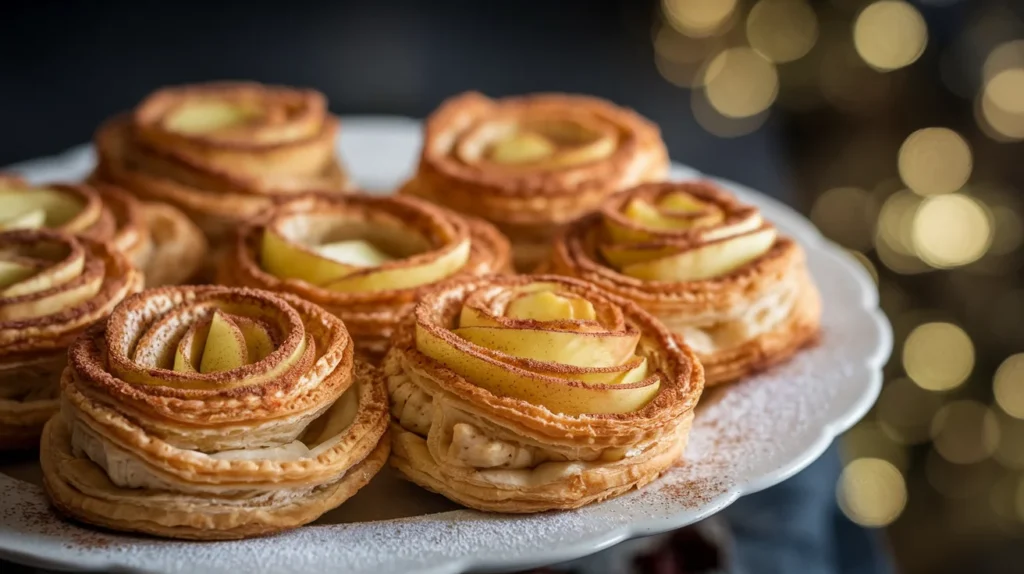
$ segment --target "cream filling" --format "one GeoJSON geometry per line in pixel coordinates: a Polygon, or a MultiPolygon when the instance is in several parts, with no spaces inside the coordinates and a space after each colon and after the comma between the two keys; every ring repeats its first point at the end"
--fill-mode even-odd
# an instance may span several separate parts
{"type": "Polygon", "coordinates": [[[429,457],[439,465],[472,473],[475,480],[503,488],[531,488],[553,483],[593,468],[640,456],[649,448],[651,444],[639,445],[628,448],[608,448],[585,457],[593,460],[566,460],[566,454],[498,437],[468,421],[469,417],[458,409],[449,406],[445,412],[435,413],[435,409],[446,410],[445,406],[436,404],[434,398],[411,380],[407,374],[403,373],[388,377],[392,415],[401,427],[417,435],[413,440],[407,442],[415,451],[417,456],[429,457]]]}
{"type": "MultiPolygon", "coordinates": [[[[74,415],[69,422],[72,448],[75,456],[86,457],[102,468],[111,482],[121,488],[139,488],[187,493],[207,493],[230,494],[259,492],[278,490],[282,496],[290,496],[300,491],[305,493],[314,487],[292,488],[275,488],[272,478],[247,488],[235,486],[226,487],[213,484],[190,483],[183,479],[167,478],[153,469],[136,455],[104,438],[74,415]]],[[[207,453],[192,451],[188,453],[194,457],[228,461],[243,460],[277,462],[295,461],[314,458],[337,443],[354,420],[358,411],[358,385],[354,385],[322,416],[326,419],[317,421],[318,427],[306,441],[294,440],[282,444],[260,448],[236,449],[207,453]]]]}
{"type": "Polygon", "coordinates": [[[689,316],[682,314],[670,314],[658,317],[670,330],[683,336],[686,343],[697,353],[707,355],[737,347],[773,329],[783,322],[792,312],[797,301],[798,285],[791,283],[783,283],[737,313],[733,316],[689,316]]]}

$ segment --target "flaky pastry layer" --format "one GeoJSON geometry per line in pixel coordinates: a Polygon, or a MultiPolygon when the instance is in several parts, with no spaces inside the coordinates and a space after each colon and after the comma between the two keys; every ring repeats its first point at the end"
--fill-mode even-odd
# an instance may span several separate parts
{"type": "Polygon", "coordinates": [[[343,320],[353,336],[357,348],[372,360],[379,361],[397,324],[411,309],[422,293],[438,281],[454,277],[510,272],[510,249],[507,239],[488,223],[409,197],[385,197],[354,194],[343,196],[309,196],[283,203],[261,214],[240,229],[219,268],[218,283],[251,287],[296,294],[323,307],[343,320]],[[276,276],[265,268],[261,256],[261,241],[273,222],[286,222],[293,234],[288,241],[307,253],[319,243],[335,239],[386,240],[402,234],[413,234],[420,244],[413,251],[375,268],[367,268],[364,275],[382,270],[400,270],[428,266],[449,255],[450,251],[468,243],[468,256],[436,280],[407,287],[340,291],[297,278],[276,276]]]}
{"type": "MultiPolygon", "coordinates": [[[[446,283],[417,307],[417,312],[400,325],[382,367],[391,400],[393,446],[391,463],[405,478],[467,506],[486,511],[521,513],[574,508],[622,494],[651,482],[682,457],[696,405],[704,385],[703,369],[691,350],[635,305],[604,294],[581,282],[548,276],[522,276],[509,278],[467,279],[446,283]],[[442,308],[422,309],[430,305],[448,307],[461,303],[478,290],[539,282],[561,281],[580,294],[609,299],[621,309],[626,331],[637,329],[641,334],[636,353],[647,361],[649,374],[660,385],[650,400],[635,411],[612,414],[565,414],[521,398],[496,394],[478,385],[485,382],[470,380],[417,348],[416,324],[426,318],[451,315],[442,308]]],[[[485,351],[487,355],[551,374],[581,372],[577,367],[516,361],[485,351]]],[[[434,324],[442,330],[456,329],[456,324],[434,324]]],[[[459,337],[452,331],[442,336],[459,337]]],[[[562,385],[579,384],[565,380],[562,385]]]]}
{"type": "Polygon", "coordinates": [[[418,196],[493,223],[512,240],[516,268],[529,271],[544,260],[551,239],[562,225],[595,208],[609,194],[642,182],[662,179],[668,168],[667,153],[657,126],[632,111],[596,98],[562,94],[541,94],[493,100],[477,93],[467,93],[448,99],[426,121],[423,147],[417,173],[403,187],[400,193],[418,196]],[[501,139],[525,131],[535,131],[569,143],[540,160],[505,165],[487,156],[501,139]]]}
{"type": "Polygon", "coordinates": [[[78,340],[69,352],[69,364],[62,377],[61,412],[47,424],[40,454],[46,487],[57,509],[74,518],[113,529],[192,539],[230,539],[265,534],[306,524],[350,497],[378,471],[388,455],[386,391],[370,365],[354,363],[352,342],[342,322],[314,305],[294,297],[255,290],[216,287],[158,288],[129,299],[115,311],[106,327],[78,340]],[[169,369],[170,354],[188,328],[216,313],[229,313],[239,321],[252,320],[270,333],[275,348],[258,361],[229,370],[210,373],[169,369]]]}
{"type": "MultiPolygon", "coordinates": [[[[821,304],[819,293],[807,269],[803,249],[789,237],[777,236],[764,253],[736,268],[717,276],[687,281],[665,281],[631,277],[610,265],[600,250],[612,242],[607,236],[606,219],[612,217],[623,226],[632,225],[641,233],[645,227],[626,220],[620,213],[630,201],[637,198],[652,200],[669,193],[683,191],[698,199],[721,207],[726,214],[724,225],[733,224],[732,214],[748,215],[756,210],[739,202],[719,187],[707,181],[641,185],[609,199],[599,212],[581,219],[565,230],[555,241],[546,270],[554,273],[583,279],[619,296],[635,302],[662,321],[670,330],[682,336],[698,355],[704,366],[708,385],[729,382],[760,371],[787,359],[800,349],[815,341],[819,331],[821,304]]],[[[657,248],[678,241],[704,245],[694,234],[707,231],[713,235],[718,228],[713,227],[665,234],[664,245],[655,237],[642,246],[657,248]]]]}
{"type": "Polygon", "coordinates": [[[122,253],[108,244],[49,230],[17,230],[0,233],[0,264],[22,270],[20,281],[6,278],[0,289],[0,449],[36,447],[43,422],[57,410],[57,388],[68,345],[83,332],[106,317],[121,300],[142,288],[142,277],[122,253]]]}

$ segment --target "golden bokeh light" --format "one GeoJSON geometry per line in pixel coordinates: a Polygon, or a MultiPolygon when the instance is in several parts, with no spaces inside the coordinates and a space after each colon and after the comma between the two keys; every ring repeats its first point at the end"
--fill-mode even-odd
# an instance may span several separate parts
{"type": "Polygon", "coordinates": [[[899,470],[890,462],[877,458],[860,458],[849,463],[843,470],[838,481],[836,493],[838,504],[846,516],[854,522],[866,527],[880,527],[888,525],[897,519],[902,512],[907,502],[907,491],[904,479],[899,470]]]}
{"type": "Polygon", "coordinates": [[[818,35],[818,24],[815,12],[805,0],[760,0],[749,12],[746,24],[747,37],[750,44],[755,50],[770,61],[778,63],[790,62],[801,58],[809,52],[816,42],[818,35]]]}
{"type": "Polygon", "coordinates": [[[979,104],[976,110],[979,122],[986,134],[1000,141],[1014,141],[1024,139],[1024,67],[1001,70],[991,77],[985,84],[979,98],[979,104]]]}
{"type": "Polygon", "coordinates": [[[734,47],[721,52],[711,60],[704,72],[704,81],[706,97],[713,108],[727,118],[743,118],[755,116],[767,110],[777,97],[779,86],[778,75],[773,64],[752,49],[743,47],[734,47]]]}
{"type": "Polygon", "coordinates": [[[909,459],[907,449],[901,444],[893,440],[884,430],[879,423],[863,420],[843,435],[841,443],[841,455],[846,462],[862,458],[879,458],[889,462],[902,472],[906,471],[909,465],[909,459]]]}
{"type": "Polygon", "coordinates": [[[721,138],[731,138],[743,136],[754,132],[764,124],[769,114],[769,109],[755,116],[740,118],[727,117],[718,112],[709,102],[704,91],[699,89],[691,90],[691,109],[697,123],[709,133],[721,138]]]}
{"type": "Polygon", "coordinates": [[[811,219],[829,238],[851,249],[866,251],[871,248],[874,234],[874,219],[871,215],[871,198],[869,193],[863,189],[852,187],[841,187],[827,190],[817,198],[810,212],[811,219]]]}
{"type": "Polygon", "coordinates": [[[937,412],[932,422],[931,431],[935,449],[947,461],[957,464],[970,464],[979,462],[993,455],[999,443],[1000,429],[997,417],[993,410],[979,402],[971,400],[961,400],[948,403],[937,412]]]}
{"type": "Polygon", "coordinates": [[[684,34],[694,37],[704,37],[714,35],[725,31],[731,23],[731,17],[735,11],[737,4],[737,0],[662,0],[662,10],[665,18],[673,28],[684,34]]]}
{"type": "Polygon", "coordinates": [[[928,442],[931,438],[930,428],[932,420],[943,404],[942,395],[925,390],[906,378],[898,378],[887,383],[882,390],[877,405],[878,424],[883,432],[893,440],[906,445],[912,445],[928,442]]]}
{"type": "Polygon", "coordinates": [[[965,139],[955,131],[945,128],[926,128],[914,132],[905,140],[900,149],[898,159],[899,172],[902,180],[912,191],[922,195],[942,194],[954,192],[961,188],[969,179],[973,163],[971,150],[965,139]]]}
{"type": "Polygon", "coordinates": [[[914,255],[913,236],[913,225],[916,214],[922,202],[921,198],[908,190],[901,190],[888,197],[882,205],[879,212],[877,232],[877,241],[883,242],[895,252],[906,255],[914,255]]]}
{"type": "Polygon", "coordinates": [[[997,411],[997,419],[1000,427],[999,436],[999,443],[992,457],[1003,467],[1016,470],[1024,470],[1024,420],[1013,417],[1001,411],[997,411]]]}
{"type": "Polygon", "coordinates": [[[1024,39],[1016,40],[1005,42],[995,47],[986,58],[982,70],[982,76],[985,83],[989,81],[1002,71],[1017,68],[1024,68],[1024,39]]]}
{"type": "Polygon", "coordinates": [[[928,37],[927,27],[921,14],[909,3],[899,0],[881,0],[866,7],[858,15],[854,24],[854,43],[858,53],[868,65],[880,70],[892,70],[908,66],[919,58],[926,46],[928,37]]]}
{"type": "Polygon", "coordinates": [[[912,330],[904,344],[902,358],[904,368],[910,378],[923,389],[934,391],[944,391],[957,387],[965,381],[973,370],[975,357],[974,348],[970,338],[964,330],[951,323],[933,322],[920,325],[912,330]]]}
{"type": "Polygon", "coordinates": [[[1006,413],[1018,419],[1024,419],[1024,353],[1020,353],[1011,356],[1004,360],[996,371],[993,383],[993,390],[996,403],[1006,413]]]}
{"type": "Polygon", "coordinates": [[[701,86],[703,79],[703,71],[709,58],[720,51],[725,45],[726,40],[720,37],[704,38],[693,38],[680,33],[669,25],[661,25],[654,36],[655,64],[660,74],[668,81],[677,86],[687,88],[701,86]]]}
{"type": "Polygon", "coordinates": [[[958,194],[927,197],[915,213],[913,227],[913,244],[917,255],[929,265],[939,268],[950,268],[964,265],[975,261],[982,257],[990,246],[993,234],[990,218],[984,207],[977,199],[958,194]]]}

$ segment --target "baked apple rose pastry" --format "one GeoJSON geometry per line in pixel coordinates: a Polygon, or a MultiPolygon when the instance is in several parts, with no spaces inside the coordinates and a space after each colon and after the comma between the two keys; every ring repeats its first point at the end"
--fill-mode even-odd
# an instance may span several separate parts
{"type": "Polygon", "coordinates": [[[219,283],[290,292],[316,303],[342,319],[354,337],[358,349],[372,359],[379,359],[387,348],[389,338],[401,318],[408,313],[421,293],[437,282],[455,276],[488,274],[510,270],[508,241],[489,223],[463,216],[415,198],[394,197],[310,195],[281,204],[258,216],[241,229],[220,268],[219,283]]]}
{"type": "Polygon", "coordinates": [[[71,345],[61,383],[61,411],[45,426],[40,456],[46,490],[57,509],[79,520],[112,529],[191,539],[231,539],[264,534],[307,524],[352,496],[384,465],[389,451],[386,389],[365,364],[353,365],[353,345],[343,323],[315,305],[295,297],[256,290],[209,287],[154,288],[128,299],[114,310],[103,330],[94,330],[71,345]]]}
{"type": "Polygon", "coordinates": [[[495,223],[512,241],[516,267],[529,272],[545,259],[551,241],[559,227],[596,208],[607,195],[642,182],[662,179],[667,171],[668,157],[657,126],[634,112],[593,97],[558,94],[543,94],[493,100],[477,93],[466,93],[447,100],[426,122],[424,144],[417,173],[401,191],[495,223]]]}
{"type": "Polygon", "coordinates": [[[691,351],[641,308],[578,280],[550,275],[465,278],[445,283],[428,292],[396,333],[382,367],[391,400],[393,447],[391,462],[407,479],[469,507],[487,511],[522,513],[574,508],[625,493],[655,479],[682,456],[704,381],[702,368],[691,351]]]}
{"type": "Polygon", "coordinates": [[[199,229],[176,208],[157,202],[142,202],[125,192],[110,185],[58,184],[35,186],[17,177],[0,174],[0,230],[50,228],[100,241],[109,241],[126,254],[136,267],[142,270],[149,286],[181,283],[190,279],[198,270],[206,250],[206,243],[199,229]]]}
{"type": "Polygon", "coordinates": [[[106,244],[49,230],[15,230],[0,232],[0,449],[36,448],[44,422],[58,410],[59,379],[65,364],[68,345],[81,333],[106,317],[121,300],[142,288],[142,277],[122,253],[106,244]]]}
{"type": "Polygon", "coordinates": [[[160,89],[144,100],[134,111],[113,118],[100,127],[95,137],[99,162],[93,178],[123,187],[144,199],[164,201],[181,209],[202,228],[214,245],[239,223],[269,205],[273,197],[311,190],[343,191],[348,183],[334,155],[338,121],[328,113],[325,96],[316,91],[248,83],[213,83],[160,89]]]}
{"type": "Polygon", "coordinates": [[[815,338],[819,330],[820,298],[807,269],[803,251],[796,242],[780,235],[755,207],[745,205],[711,182],[696,181],[642,185],[609,199],[599,212],[575,222],[555,243],[549,269],[555,273],[581,278],[617,295],[635,301],[679,335],[699,354],[709,385],[734,380],[788,358],[815,338]]]}

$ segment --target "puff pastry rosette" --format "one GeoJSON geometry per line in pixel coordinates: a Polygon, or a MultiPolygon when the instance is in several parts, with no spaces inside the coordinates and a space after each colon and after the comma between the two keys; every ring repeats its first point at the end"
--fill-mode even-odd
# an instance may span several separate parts
{"type": "Polygon", "coordinates": [[[419,196],[461,212],[491,221],[512,240],[516,268],[529,271],[545,259],[551,240],[562,225],[596,208],[607,195],[645,181],[661,180],[668,171],[667,153],[657,126],[632,111],[597,98],[562,94],[542,94],[493,100],[477,93],[466,93],[447,100],[426,122],[425,139],[417,173],[402,189],[402,193],[419,196]]]}
{"type": "Polygon", "coordinates": [[[126,254],[136,267],[142,270],[149,286],[181,283],[190,279],[198,270],[206,251],[206,243],[199,229],[177,209],[159,202],[142,202],[124,191],[110,185],[54,184],[35,186],[17,177],[0,174],[0,230],[17,229],[50,228],[100,241],[109,241],[126,254]]]}
{"type": "Polygon", "coordinates": [[[232,539],[268,533],[307,524],[352,496],[380,469],[388,456],[386,390],[363,363],[354,367],[352,342],[342,322],[318,307],[295,297],[256,290],[209,287],[154,288],[128,299],[113,312],[104,330],[95,330],[72,344],[61,383],[61,412],[47,423],[42,440],[41,461],[46,489],[57,509],[82,521],[118,530],[189,539],[232,539]]]}
{"type": "Polygon", "coordinates": [[[616,295],[633,300],[660,319],[671,330],[680,335],[699,354],[709,385],[735,380],[784,360],[815,339],[819,329],[820,297],[806,267],[804,252],[796,242],[779,234],[772,224],[764,220],[757,208],[744,204],[710,181],[646,184],[608,199],[600,211],[575,223],[556,240],[549,269],[553,272],[585,279],[616,295]]]}
{"type": "Polygon", "coordinates": [[[334,155],[338,121],[328,113],[325,96],[316,91],[251,83],[213,83],[158,89],[131,112],[113,118],[100,127],[95,137],[99,162],[93,178],[121,186],[143,199],[164,201],[180,209],[201,227],[214,246],[236,226],[272,203],[272,198],[312,190],[339,192],[348,188],[347,179],[334,155]]]}
{"type": "Polygon", "coordinates": [[[78,335],[107,316],[118,302],[142,288],[142,276],[132,266],[124,255],[107,244],[49,230],[15,230],[0,232],[0,450],[18,448],[36,448],[44,422],[58,409],[59,379],[65,364],[68,346],[78,335]]]}
{"type": "Polygon", "coordinates": [[[391,463],[409,480],[467,506],[486,511],[521,513],[574,508],[621,494],[647,484],[680,459],[686,445],[695,407],[704,386],[703,371],[692,352],[651,316],[635,305],[580,281],[562,277],[539,275],[466,278],[450,281],[425,294],[411,316],[399,327],[382,367],[391,399],[393,446],[391,463]]]}
{"type": "Polygon", "coordinates": [[[397,323],[408,313],[421,293],[440,281],[451,277],[506,272],[510,266],[510,249],[507,241],[492,225],[410,197],[352,195],[342,196],[311,195],[283,203],[261,214],[241,229],[219,269],[219,283],[294,293],[321,306],[344,320],[359,349],[370,360],[380,360],[397,323]]]}

